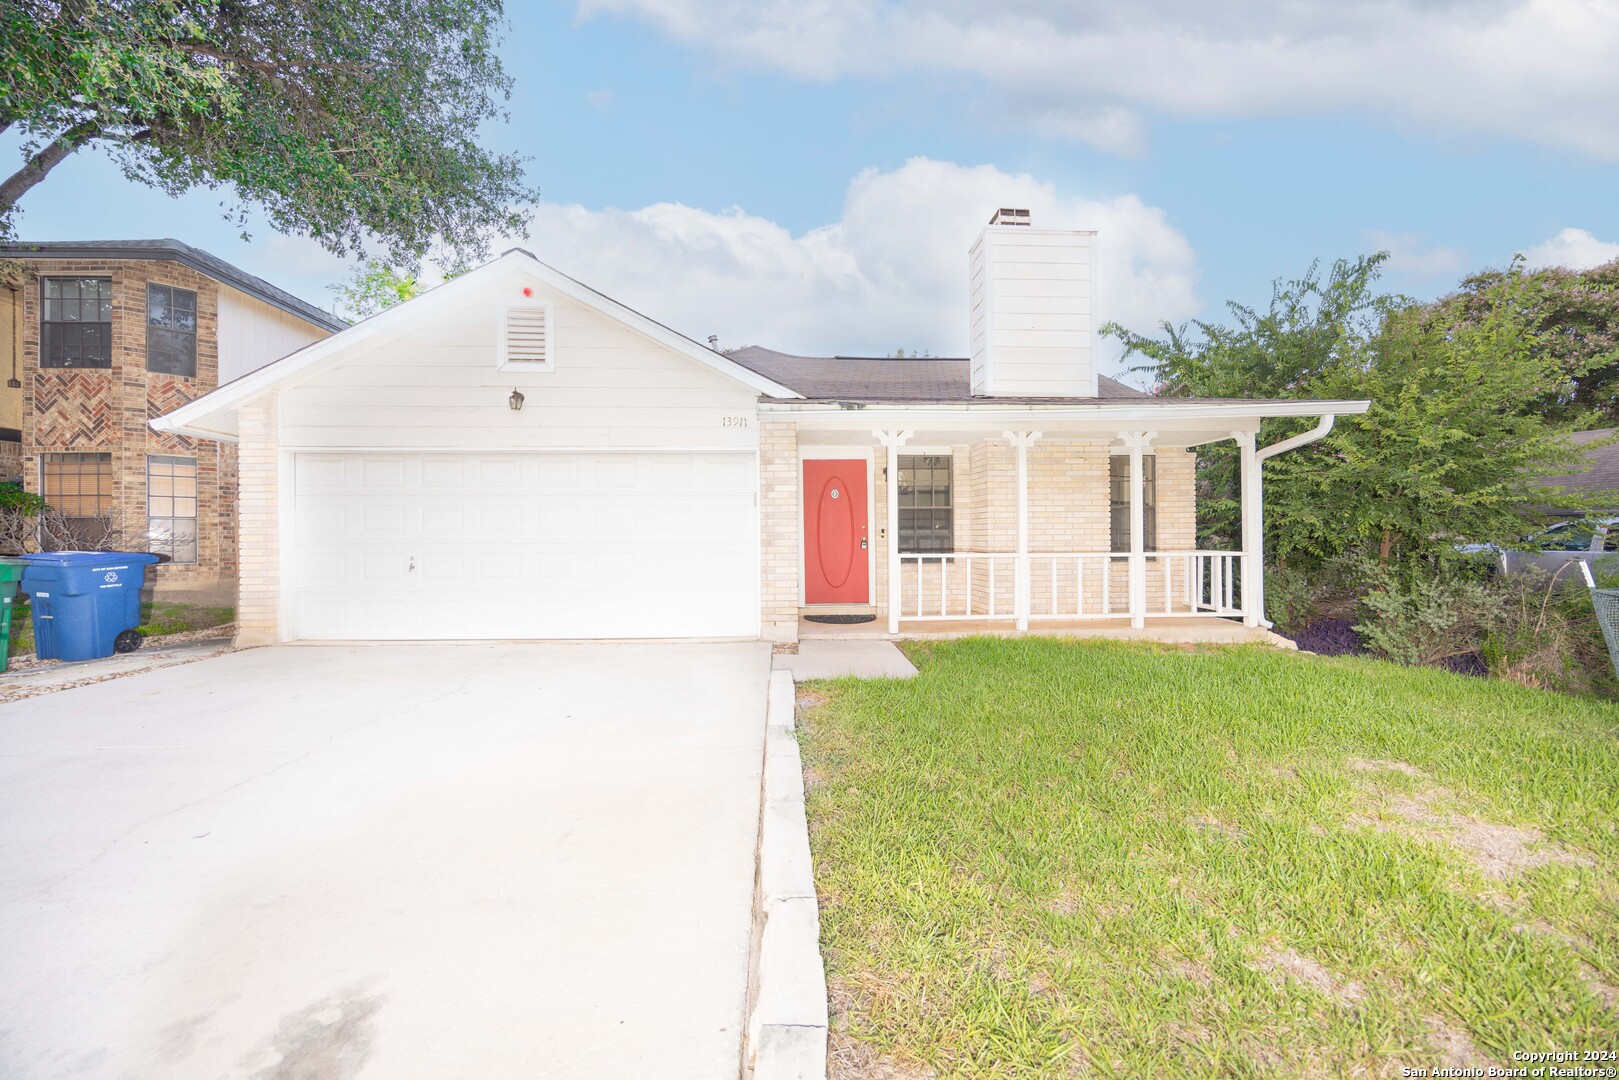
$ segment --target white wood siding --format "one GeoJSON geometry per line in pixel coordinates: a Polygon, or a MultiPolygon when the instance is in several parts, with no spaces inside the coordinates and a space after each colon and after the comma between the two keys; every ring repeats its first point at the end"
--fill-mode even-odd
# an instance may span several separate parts
{"type": "Polygon", "coordinates": [[[757,447],[757,392],[659,344],[584,305],[531,283],[532,300],[553,302],[555,371],[499,370],[497,320],[501,305],[520,296],[521,280],[481,293],[425,331],[369,345],[330,369],[282,393],[282,441],[285,448],[516,449],[579,448],[669,448],[752,449],[757,447]],[[512,412],[507,399],[514,388],[525,394],[524,409],[512,412]]]}
{"type": "Polygon", "coordinates": [[[219,289],[218,329],[219,341],[219,383],[224,384],[260,368],[313,342],[329,336],[330,332],[228,286],[221,285],[219,289]]]}
{"type": "Polygon", "coordinates": [[[993,226],[985,229],[971,253],[974,392],[999,396],[1089,396],[1096,393],[1092,261],[1094,233],[1038,230],[1020,226],[993,226]]]}

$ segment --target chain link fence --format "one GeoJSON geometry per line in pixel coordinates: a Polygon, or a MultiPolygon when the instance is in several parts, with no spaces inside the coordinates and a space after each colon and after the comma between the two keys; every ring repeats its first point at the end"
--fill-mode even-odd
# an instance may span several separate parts
{"type": "Polygon", "coordinates": [[[1619,589],[1592,589],[1591,594],[1592,602],[1608,648],[1611,660],[1615,667],[1615,671],[1619,674],[1619,589]]]}

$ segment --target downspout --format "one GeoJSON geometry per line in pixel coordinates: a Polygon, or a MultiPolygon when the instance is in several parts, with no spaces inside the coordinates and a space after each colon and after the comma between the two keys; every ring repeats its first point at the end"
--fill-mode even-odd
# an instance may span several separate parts
{"type": "Polygon", "coordinates": [[[1251,484],[1253,501],[1252,534],[1244,537],[1244,549],[1252,552],[1252,562],[1244,568],[1244,586],[1251,586],[1251,593],[1246,587],[1244,606],[1248,609],[1245,620],[1251,618],[1267,630],[1275,625],[1264,617],[1263,499],[1263,462],[1267,459],[1322,439],[1332,430],[1337,416],[1329,413],[1320,416],[1317,425],[1312,429],[1258,450],[1252,457],[1251,473],[1247,478],[1251,484]]]}
{"type": "Polygon", "coordinates": [[[1269,458],[1319,440],[1327,435],[1332,429],[1336,420],[1335,414],[1325,414],[1320,417],[1317,425],[1312,429],[1259,450],[1256,455],[1256,460],[1262,462],[1269,458]]]}

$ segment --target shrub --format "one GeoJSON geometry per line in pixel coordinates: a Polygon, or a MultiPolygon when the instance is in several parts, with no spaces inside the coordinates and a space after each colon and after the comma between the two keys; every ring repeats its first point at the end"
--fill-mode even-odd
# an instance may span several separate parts
{"type": "Polygon", "coordinates": [[[1479,651],[1492,677],[1533,687],[1570,692],[1595,692],[1612,696],[1619,687],[1588,589],[1558,579],[1563,576],[1534,571],[1499,579],[1495,585],[1500,607],[1497,620],[1484,634],[1479,651]]]}
{"type": "Polygon", "coordinates": [[[1401,575],[1380,564],[1368,563],[1360,571],[1365,586],[1360,599],[1361,617],[1354,627],[1367,650],[1386,659],[1409,665],[1431,666],[1479,652],[1486,635],[1499,620],[1503,600],[1491,586],[1453,568],[1446,570],[1423,568],[1401,575]]]}

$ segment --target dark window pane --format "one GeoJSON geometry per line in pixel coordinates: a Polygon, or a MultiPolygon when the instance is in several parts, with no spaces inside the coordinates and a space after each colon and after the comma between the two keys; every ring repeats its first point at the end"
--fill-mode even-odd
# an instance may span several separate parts
{"type": "Polygon", "coordinates": [[[171,326],[170,305],[170,290],[165,286],[149,284],[148,293],[148,321],[150,326],[167,328],[171,326]]]}
{"type": "Polygon", "coordinates": [[[196,343],[194,335],[179,331],[149,327],[147,342],[147,367],[149,371],[194,378],[196,369],[196,343]]]}
{"type": "Polygon", "coordinates": [[[103,368],[111,366],[111,280],[98,278],[47,278],[42,280],[42,306],[40,332],[40,364],[47,368],[103,368]]]}
{"type": "Polygon", "coordinates": [[[157,283],[148,283],[147,367],[149,371],[194,378],[196,370],[196,293],[157,283]]]}
{"type": "MultiPolygon", "coordinates": [[[[1130,537],[1130,458],[1126,455],[1113,455],[1110,459],[1110,474],[1111,550],[1115,552],[1127,552],[1131,550],[1130,537]]],[[[1155,458],[1147,453],[1143,458],[1144,551],[1156,551],[1156,505],[1155,458]]]]}
{"type": "Polygon", "coordinates": [[[943,455],[909,455],[900,457],[898,517],[898,538],[901,551],[916,553],[950,552],[954,550],[951,478],[951,458],[943,455]]]}

